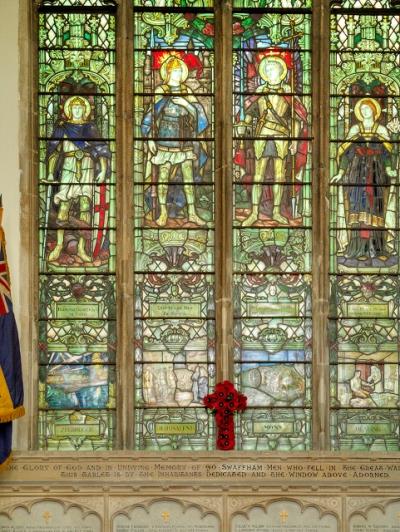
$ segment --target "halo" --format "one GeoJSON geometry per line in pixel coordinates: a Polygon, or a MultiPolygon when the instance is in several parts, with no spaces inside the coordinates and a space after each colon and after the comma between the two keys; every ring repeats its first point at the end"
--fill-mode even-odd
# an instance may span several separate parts
{"type": "Polygon", "coordinates": [[[89,101],[85,97],[78,95],[74,95],[76,96],[72,96],[67,99],[64,105],[64,113],[66,117],[70,120],[72,117],[71,111],[70,109],[71,105],[74,100],[80,100],[83,104],[85,108],[84,115],[83,117],[85,121],[90,115],[91,111],[91,106],[89,101]]]}
{"type": "Polygon", "coordinates": [[[376,100],[376,99],[367,97],[361,99],[357,102],[355,106],[354,111],[356,117],[360,122],[363,120],[363,116],[361,114],[361,107],[362,105],[366,104],[373,107],[375,111],[375,113],[374,120],[378,120],[381,114],[382,110],[380,103],[376,100]]]}
{"type": "Polygon", "coordinates": [[[268,76],[265,72],[264,68],[267,63],[270,62],[278,63],[282,68],[282,72],[279,79],[282,81],[286,78],[288,69],[285,61],[280,57],[276,55],[267,55],[260,61],[259,68],[259,73],[261,77],[264,81],[268,81],[268,76]]]}
{"type": "Polygon", "coordinates": [[[171,55],[163,62],[160,68],[160,75],[163,81],[166,81],[168,78],[168,73],[167,69],[169,62],[173,61],[177,61],[180,63],[182,71],[182,82],[183,82],[187,79],[188,75],[188,68],[184,61],[178,57],[174,55],[171,55]]]}

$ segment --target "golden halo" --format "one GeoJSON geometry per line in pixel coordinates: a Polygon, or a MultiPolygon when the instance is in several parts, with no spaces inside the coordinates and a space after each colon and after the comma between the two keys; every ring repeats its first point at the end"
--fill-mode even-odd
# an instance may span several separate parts
{"type": "Polygon", "coordinates": [[[72,115],[71,110],[72,104],[76,101],[80,104],[84,106],[85,108],[83,119],[85,120],[90,116],[91,112],[91,106],[89,101],[85,97],[76,95],[75,96],[69,97],[66,101],[64,105],[64,113],[66,117],[70,120],[72,119],[72,115]]]}
{"type": "Polygon", "coordinates": [[[374,121],[378,120],[381,114],[382,110],[380,103],[376,100],[377,99],[367,97],[359,100],[356,104],[354,110],[355,115],[357,119],[361,122],[363,121],[363,117],[361,113],[361,106],[363,105],[367,105],[374,108],[374,121]]]}
{"type": "Polygon", "coordinates": [[[160,68],[160,75],[163,81],[168,81],[169,76],[168,67],[169,63],[173,61],[179,63],[179,65],[182,71],[182,80],[180,81],[184,82],[187,79],[188,75],[188,68],[187,66],[183,60],[173,55],[171,55],[163,62],[160,68]]]}
{"type": "Polygon", "coordinates": [[[265,71],[265,67],[267,63],[269,63],[273,62],[279,64],[282,68],[282,72],[280,76],[279,80],[282,81],[286,78],[287,74],[287,66],[284,60],[280,57],[276,55],[269,55],[264,57],[261,61],[259,65],[259,73],[261,77],[264,81],[268,81],[268,76],[265,71]]]}

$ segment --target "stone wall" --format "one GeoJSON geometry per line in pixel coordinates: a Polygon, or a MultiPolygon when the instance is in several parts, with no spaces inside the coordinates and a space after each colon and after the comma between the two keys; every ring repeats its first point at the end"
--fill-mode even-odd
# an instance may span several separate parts
{"type": "Polygon", "coordinates": [[[179,453],[133,453],[121,452],[92,454],[81,453],[71,456],[54,453],[17,453],[8,471],[0,475],[0,532],[93,532],[97,531],[130,532],[212,532],[216,531],[329,532],[400,531],[400,463],[396,454],[336,455],[329,453],[284,454],[210,453],[179,453]]]}

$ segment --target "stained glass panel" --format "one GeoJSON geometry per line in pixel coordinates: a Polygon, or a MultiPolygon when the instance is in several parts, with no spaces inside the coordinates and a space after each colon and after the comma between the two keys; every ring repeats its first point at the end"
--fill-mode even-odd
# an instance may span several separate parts
{"type": "Polygon", "coordinates": [[[115,387],[116,314],[115,307],[116,212],[115,195],[115,2],[103,0],[42,2],[39,15],[39,81],[38,109],[39,165],[38,172],[39,213],[39,353],[39,448],[49,450],[105,450],[113,448],[116,400],[115,387]]]}
{"type": "Polygon", "coordinates": [[[341,408],[351,407],[356,408],[398,408],[400,399],[399,394],[399,373],[397,364],[379,363],[374,363],[373,359],[368,363],[346,364],[340,364],[331,368],[331,404],[336,407],[341,408]]]}
{"type": "Polygon", "coordinates": [[[390,8],[395,7],[393,0],[344,0],[339,3],[333,2],[333,8],[374,8],[372,9],[390,8]]]}
{"type": "Polygon", "coordinates": [[[38,432],[40,449],[48,451],[103,451],[112,450],[114,445],[115,429],[115,414],[114,410],[39,410],[38,432]]]}
{"type": "Polygon", "coordinates": [[[213,427],[208,415],[201,406],[203,398],[215,385],[214,232],[214,55],[214,14],[210,0],[200,1],[167,0],[160,2],[134,1],[134,33],[133,134],[135,275],[135,444],[137,449],[160,450],[205,450],[213,447],[213,427]],[[196,11],[151,9],[164,7],[203,8],[196,11]]]}
{"type": "Polygon", "coordinates": [[[332,450],[349,451],[370,451],[387,452],[400,450],[399,436],[400,428],[400,415],[398,410],[392,410],[378,409],[372,410],[368,409],[360,410],[351,409],[343,410],[338,409],[331,412],[331,423],[332,445],[332,450]]]}
{"type": "Polygon", "coordinates": [[[268,320],[252,319],[234,320],[234,334],[235,346],[234,357],[236,362],[296,362],[311,361],[312,356],[311,352],[312,342],[312,323],[310,319],[290,318],[272,318],[268,320]]]}
{"type": "MultiPolygon", "coordinates": [[[[60,192],[60,188],[78,184],[82,177],[82,172],[80,166],[75,164],[69,168],[63,169],[63,174],[59,173],[57,166],[53,169],[57,172],[53,173],[51,182],[48,178],[49,168],[49,163],[48,146],[50,142],[60,143],[61,136],[57,136],[56,139],[43,140],[39,141],[39,179],[42,187],[48,185],[52,185],[47,190],[47,196],[40,199],[51,203],[56,202],[58,198],[54,197],[60,192]],[[62,181],[62,175],[68,177],[68,182],[62,181]]],[[[115,141],[111,140],[107,142],[107,155],[110,155],[106,159],[107,164],[105,173],[100,174],[99,168],[90,168],[90,172],[88,176],[88,180],[84,185],[99,185],[95,190],[101,190],[100,185],[112,184],[115,184],[115,141]]],[[[95,153],[98,146],[95,141],[85,139],[78,142],[84,143],[87,150],[95,153]]],[[[106,202],[109,196],[104,192],[106,202]]],[[[65,193],[69,190],[65,188],[65,193]]],[[[45,209],[45,205],[40,208],[45,209]]]]}
{"type": "Polygon", "coordinates": [[[311,275],[287,274],[278,276],[274,275],[261,275],[248,274],[235,277],[234,298],[234,317],[254,318],[265,317],[286,317],[311,316],[311,275]]]}
{"type": "MultiPolygon", "coordinates": [[[[196,158],[193,165],[192,174],[190,183],[188,178],[183,179],[182,171],[177,170],[174,174],[170,176],[170,187],[176,187],[171,189],[176,194],[184,194],[181,191],[185,183],[196,185],[200,185],[213,182],[215,165],[214,160],[214,142],[209,140],[201,140],[200,144],[194,144],[196,158]],[[203,156],[207,154],[206,158],[203,156]]],[[[153,142],[136,139],[134,143],[133,165],[136,177],[135,183],[145,185],[145,190],[140,193],[137,186],[137,200],[139,204],[153,205],[159,199],[156,193],[158,181],[157,179],[158,175],[147,163],[148,159],[152,157],[150,149],[153,142]],[[150,194],[153,198],[150,202],[150,194]]],[[[205,188],[194,188],[192,193],[197,194],[201,191],[204,192],[205,188]]],[[[180,199],[181,206],[186,206],[186,200],[180,199]]],[[[207,194],[208,196],[213,189],[209,188],[207,194]]]]}
{"type": "Polygon", "coordinates": [[[215,325],[213,320],[193,319],[180,320],[166,319],[149,319],[147,320],[136,320],[135,325],[135,363],[186,362],[192,364],[208,362],[215,363],[215,325]]]}
{"type": "Polygon", "coordinates": [[[400,128],[398,117],[400,88],[397,66],[400,60],[398,36],[399,16],[392,11],[372,12],[371,8],[393,8],[388,0],[360,0],[356,2],[344,2],[331,14],[331,60],[330,177],[330,253],[331,295],[329,332],[331,369],[330,377],[332,448],[339,450],[397,450],[399,446],[398,413],[400,402],[398,383],[398,311],[399,237],[398,144],[400,128]]]}
{"type": "Polygon", "coordinates": [[[42,6],[69,7],[101,7],[112,6],[112,7],[116,5],[116,0],[42,0],[42,6]]]}
{"type": "Polygon", "coordinates": [[[266,272],[279,272],[286,273],[309,272],[311,268],[311,231],[302,229],[271,228],[257,229],[246,229],[234,230],[234,267],[237,272],[261,273],[266,272]]]}
{"type": "Polygon", "coordinates": [[[212,95],[214,90],[214,79],[213,66],[215,62],[215,58],[213,49],[201,47],[201,42],[197,47],[190,52],[177,50],[176,49],[154,50],[151,55],[147,54],[143,57],[143,51],[134,51],[134,87],[136,96],[135,101],[140,103],[140,95],[151,95],[156,93],[156,88],[163,84],[163,79],[158,66],[165,56],[172,52],[177,57],[184,58],[187,64],[188,70],[188,76],[185,83],[187,90],[194,94],[200,95],[205,94],[212,95]]]}
{"type": "Polygon", "coordinates": [[[285,2],[238,0],[234,2],[232,37],[233,41],[233,193],[234,344],[235,384],[248,398],[249,409],[238,417],[238,448],[249,450],[279,450],[306,449],[310,447],[311,430],[310,419],[312,370],[311,363],[312,325],[307,316],[311,315],[311,117],[311,17],[310,2],[292,1],[285,2]],[[238,11],[240,7],[259,8],[253,12],[238,11]],[[273,8],[284,8],[279,13],[273,8]]]}
{"type": "Polygon", "coordinates": [[[248,399],[247,403],[249,407],[311,407],[311,365],[306,365],[302,363],[276,363],[272,362],[266,363],[243,363],[237,366],[237,374],[236,383],[241,389],[248,399]]]}
{"type": "Polygon", "coordinates": [[[111,363],[115,363],[116,347],[116,334],[115,321],[109,321],[90,319],[79,319],[64,319],[43,321],[39,321],[39,360],[41,364],[74,364],[111,363]]]}
{"type": "Polygon", "coordinates": [[[279,8],[288,9],[309,8],[312,4],[312,0],[233,0],[233,4],[234,8],[243,8],[241,7],[250,8],[279,8]]]}
{"type": "Polygon", "coordinates": [[[331,317],[335,316],[341,318],[368,318],[371,314],[379,318],[399,318],[399,281],[395,276],[379,275],[342,275],[336,279],[331,277],[331,317]]]}
{"type": "Polygon", "coordinates": [[[270,409],[260,408],[249,408],[240,416],[240,422],[237,427],[237,441],[240,442],[240,448],[249,451],[302,451],[311,449],[312,445],[311,434],[311,410],[298,408],[289,409],[279,408],[270,409]]]}
{"type": "Polygon", "coordinates": [[[137,409],[136,420],[136,447],[140,449],[151,451],[172,451],[176,450],[187,451],[201,451],[212,450],[214,447],[214,423],[212,417],[208,414],[204,408],[189,408],[159,408],[137,409]]]}
{"type": "Polygon", "coordinates": [[[196,7],[212,7],[215,1],[211,0],[133,0],[134,7],[178,7],[189,8],[196,7]]]}
{"type": "Polygon", "coordinates": [[[63,319],[67,318],[76,319],[115,319],[115,280],[113,276],[103,275],[67,275],[63,276],[43,275],[40,278],[40,293],[41,297],[40,301],[39,314],[41,319],[63,319]]]}
{"type": "Polygon", "coordinates": [[[92,409],[107,408],[115,408],[115,375],[114,366],[95,364],[97,365],[67,365],[45,366],[40,366],[39,383],[39,408],[43,409],[50,408],[54,409],[61,408],[88,408],[92,409]]]}

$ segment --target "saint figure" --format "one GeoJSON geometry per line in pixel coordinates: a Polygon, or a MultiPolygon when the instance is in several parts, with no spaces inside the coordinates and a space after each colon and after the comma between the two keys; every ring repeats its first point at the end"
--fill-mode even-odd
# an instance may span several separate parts
{"type": "MultiPolygon", "coordinates": [[[[100,134],[95,123],[90,120],[91,110],[90,102],[84,96],[72,96],[65,101],[64,112],[67,120],[61,120],[55,128],[47,149],[48,165],[48,176],[47,181],[51,183],[55,181],[59,182],[60,186],[53,199],[54,203],[58,206],[57,221],[58,226],[67,226],[72,205],[78,203],[79,219],[89,226],[93,223],[92,210],[94,210],[94,197],[93,186],[94,182],[103,183],[109,173],[111,153],[105,141],[100,140],[100,134]]],[[[57,261],[63,249],[64,241],[64,229],[60,227],[57,231],[57,240],[56,245],[49,255],[47,259],[51,262],[57,261]]],[[[92,252],[88,251],[87,240],[81,235],[78,244],[77,256],[84,262],[92,262],[92,252]]],[[[93,246],[97,253],[100,246],[93,246]]]]}
{"type": "Polygon", "coordinates": [[[259,75],[265,82],[256,89],[258,95],[250,96],[245,103],[245,120],[237,125],[238,132],[241,136],[256,117],[257,125],[255,133],[256,138],[253,142],[253,148],[255,161],[254,180],[252,187],[252,208],[248,217],[242,222],[242,226],[249,226],[256,222],[259,218],[260,201],[262,196],[262,185],[265,178],[269,163],[273,168],[273,206],[272,219],[281,224],[287,224],[288,220],[281,212],[281,207],[283,191],[282,183],[286,181],[286,167],[289,154],[296,156],[296,176],[305,164],[307,147],[305,142],[300,143],[290,140],[291,136],[298,137],[307,118],[307,114],[299,99],[286,93],[292,92],[290,86],[285,83],[288,71],[286,63],[279,55],[267,55],[261,61],[258,68],[259,75]],[[305,149],[305,153],[299,153],[305,149]]]}
{"type": "Polygon", "coordinates": [[[207,156],[199,142],[194,139],[208,128],[208,122],[205,110],[191,90],[185,83],[188,76],[188,68],[183,60],[175,56],[169,56],[162,64],[160,68],[160,75],[164,83],[155,88],[155,101],[146,112],[142,124],[142,132],[144,136],[153,138],[148,141],[149,153],[148,163],[146,169],[146,178],[148,180],[154,166],[158,171],[158,183],[157,190],[159,209],[159,215],[155,221],[160,226],[165,226],[168,218],[167,203],[168,183],[175,178],[179,170],[183,180],[189,222],[204,226],[206,222],[197,215],[194,204],[194,167],[201,168],[206,164],[207,156]]]}
{"type": "Polygon", "coordinates": [[[338,160],[339,172],[330,180],[347,186],[338,186],[338,252],[351,259],[366,261],[375,257],[385,262],[394,249],[394,233],[384,229],[396,227],[395,210],[396,200],[393,180],[398,173],[391,168],[391,154],[393,147],[389,142],[390,138],[388,129],[378,122],[382,111],[379,102],[375,99],[368,97],[359,100],[353,111],[358,122],[350,128],[345,141],[338,149],[338,160]]]}

